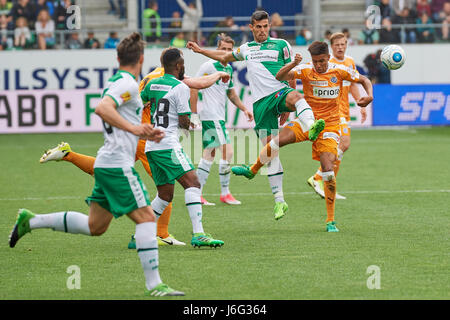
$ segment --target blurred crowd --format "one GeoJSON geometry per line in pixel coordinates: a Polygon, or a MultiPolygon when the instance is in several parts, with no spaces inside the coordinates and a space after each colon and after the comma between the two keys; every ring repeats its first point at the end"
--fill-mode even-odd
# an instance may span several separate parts
{"type": "MultiPolygon", "coordinates": [[[[67,25],[68,16],[67,8],[74,4],[77,0],[0,0],[0,50],[23,49],[46,49],[55,48],[78,49],[115,48],[120,41],[117,32],[111,31],[108,38],[102,44],[96,37],[93,31],[84,32],[82,36],[75,30],[70,30],[67,25]]],[[[366,0],[366,5],[378,5],[380,15],[376,18],[378,26],[373,27],[373,21],[367,19],[366,27],[353,38],[348,28],[339,30],[347,35],[349,45],[357,44],[449,42],[450,14],[450,0],[366,0]]],[[[172,22],[167,27],[171,31],[163,33],[161,18],[158,12],[158,0],[147,0],[141,15],[142,33],[149,46],[167,45],[184,48],[188,40],[193,40],[204,46],[214,46],[217,42],[218,35],[224,32],[230,35],[237,44],[253,39],[246,22],[239,26],[231,16],[226,16],[207,32],[200,28],[200,22],[203,17],[203,9],[202,0],[192,0],[188,3],[183,0],[175,0],[181,10],[172,12],[172,22]]],[[[304,27],[293,36],[283,31],[284,22],[282,16],[276,12],[271,14],[271,37],[285,38],[294,45],[307,45],[313,42],[311,29],[304,27]]],[[[124,0],[109,0],[110,10],[104,14],[117,15],[117,19],[126,19],[126,8],[124,0]]],[[[327,29],[321,40],[327,41],[333,32],[327,29]]]]}
{"type": "Polygon", "coordinates": [[[376,1],[367,1],[368,5],[373,4],[379,6],[380,10],[379,24],[382,28],[371,28],[372,21],[368,19],[366,23],[366,28],[360,32],[357,43],[364,44],[391,43],[418,43],[449,42],[450,13],[450,0],[378,0],[376,1]],[[393,25],[401,25],[404,27],[394,29],[393,25]]]}

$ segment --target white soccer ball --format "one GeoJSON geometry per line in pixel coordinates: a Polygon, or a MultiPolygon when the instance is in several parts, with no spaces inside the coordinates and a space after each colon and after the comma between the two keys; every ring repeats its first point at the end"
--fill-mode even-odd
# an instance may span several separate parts
{"type": "Polygon", "coordinates": [[[394,70],[398,69],[404,65],[406,59],[406,55],[404,51],[400,46],[396,45],[388,45],[382,50],[381,55],[380,57],[381,61],[386,68],[390,70],[394,70]]]}

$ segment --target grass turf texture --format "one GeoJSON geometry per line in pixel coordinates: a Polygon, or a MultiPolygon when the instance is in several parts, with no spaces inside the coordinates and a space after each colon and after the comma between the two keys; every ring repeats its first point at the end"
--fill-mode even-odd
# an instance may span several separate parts
{"type": "MultiPolygon", "coordinates": [[[[352,147],[345,155],[338,177],[338,192],[348,197],[336,203],[336,219],[340,233],[330,234],[325,232],[325,203],[306,185],[306,179],[316,171],[318,163],[312,160],[310,143],[292,145],[282,149],[281,156],[284,169],[284,193],[290,209],[283,219],[275,221],[272,214],[273,200],[266,176],[259,175],[251,181],[238,177],[231,177],[231,189],[236,198],[242,201],[242,206],[228,206],[219,202],[220,187],[217,164],[213,166],[204,193],[206,199],[218,205],[203,208],[205,230],[226,244],[220,249],[162,246],[159,251],[160,272],[163,280],[175,289],[185,291],[187,295],[178,299],[449,299],[449,220],[450,174],[448,163],[450,156],[450,127],[403,130],[352,130],[352,147]],[[367,289],[367,267],[377,265],[381,272],[381,290],[367,289]]],[[[126,249],[135,224],[125,217],[113,221],[108,231],[101,237],[89,237],[45,230],[36,230],[22,238],[13,250],[8,247],[7,238],[15,220],[18,208],[25,207],[37,213],[45,213],[70,210],[88,213],[84,199],[92,190],[94,179],[67,162],[39,164],[38,160],[45,148],[53,147],[61,141],[68,141],[74,150],[94,156],[102,141],[102,134],[36,134],[32,135],[0,135],[0,145],[2,169],[0,173],[0,234],[4,240],[0,250],[0,299],[144,299],[144,277],[136,251],[126,249]],[[66,271],[70,265],[79,265],[81,273],[81,290],[69,290],[66,284],[70,275],[66,271]]],[[[184,203],[184,191],[177,185],[169,231],[180,240],[190,243],[192,227],[184,203]]],[[[156,188],[139,163],[136,167],[153,198],[156,188]]]]}

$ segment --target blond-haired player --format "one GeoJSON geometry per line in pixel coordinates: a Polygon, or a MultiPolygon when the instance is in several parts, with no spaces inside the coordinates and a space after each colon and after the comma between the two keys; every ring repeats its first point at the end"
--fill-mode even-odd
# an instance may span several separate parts
{"type": "MultiPolygon", "coordinates": [[[[45,152],[40,159],[40,163],[44,163],[50,161],[65,161],[70,162],[75,165],[83,171],[91,175],[94,175],[94,163],[97,158],[79,153],[73,151],[67,142],[62,142],[56,147],[45,152]]],[[[178,240],[168,232],[168,227],[170,220],[172,209],[172,203],[171,201],[157,221],[157,237],[159,245],[185,245],[185,243],[178,240]]],[[[217,72],[201,78],[193,78],[185,77],[183,82],[191,88],[198,89],[203,89],[212,85],[221,78],[230,76],[224,72],[217,72]]],[[[137,146],[135,160],[140,161],[148,174],[152,177],[151,171],[145,151],[146,140],[140,139],[137,146]]],[[[164,67],[158,67],[144,77],[139,84],[139,94],[143,90],[148,82],[154,79],[164,76],[164,67]]],[[[149,106],[145,105],[143,110],[141,123],[151,124],[151,111],[149,106]]],[[[136,247],[134,236],[132,238],[128,245],[128,249],[135,249],[136,247]]],[[[162,57],[167,48],[161,54],[162,57]]]]}
{"type": "MultiPolygon", "coordinates": [[[[355,101],[359,101],[360,95],[358,84],[347,81],[343,81],[342,88],[338,99],[340,116],[340,140],[338,148],[338,154],[334,169],[336,175],[338,173],[343,156],[350,146],[350,137],[351,129],[349,124],[350,120],[349,91],[351,93],[355,101]]],[[[347,44],[347,37],[342,33],[333,33],[330,39],[330,45],[332,53],[330,61],[332,63],[343,65],[356,70],[354,59],[346,54],[347,44]]],[[[324,186],[322,176],[322,169],[319,165],[317,172],[306,181],[323,199],[325,197],[324,192],[324,186]]],[[[364,123],[367,117],[367,113],[366,108],[360,108],[361,116],[361,122],[364,123]]],[[[346,199],[345,197],[337,193],[336,194],[336,199],[346,199]]]]}
{"type": "MultiPolygon", "coordinates": [[[[360,98],[357,102],[359,106],[364,107],[372,101],[372,85],[369,79],[361,75],[356,71],[347,67],[329,62],[330,57],[327,42],[314,41],[308,48],[312,58],[312,63],[298,65],[302,59],[301,55],[297,54],[292,62],[287,64],[277,72],[276,78],[280,80],[287,80],[298,79],[302,80],[305,98],[313,110],[315,116],[324,119],[326,124],[324,129],[312,145],[312,158],[320,162],[323,172],[324,187],[327,214],[326,225],[327,232],[338,232],[335,220],[335,208],[336,180],[333,168],[338,154],[337,149],[339,141],[340,121],[338,99],[343,81],[357,82],[362,84],[368,96],[360,98]]],[[[279,154],[279,148],[289,144],[296,143],[309,140],[307,131],[302,130],[298,118],[287,124],[276,138],[272,139],[262,150],[256,162],[251,166],[240,166],[232,167],[232,172],[238,175],[242,175],[251,180],[261,167],[279,154]]]]}

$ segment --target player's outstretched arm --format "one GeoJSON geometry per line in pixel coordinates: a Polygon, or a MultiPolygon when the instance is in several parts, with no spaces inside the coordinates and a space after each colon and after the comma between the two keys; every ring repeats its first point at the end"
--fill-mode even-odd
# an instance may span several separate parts
{"type": "Polygon", "coordinates": [[[233,88],[227,91],[227,95],[231,102],[245,114],[249,122],[253,120],[253,114],[250,112],[248,110],[243,103],[239,97],[234,89],[233,88]]]}
{"type": "Polygon", "coordinates": [[[294,74],[295,72],[291,70],[298,65],[302,60],[302,55],[297,53],[293,61],[287,64],[279,70],[276,76],[276,79],[280,81],[284,81],[289,80],[287,81],[294,79],[294,74]]]}
{"type": "Polygon", "coordinates": [[[154,129],[151,125],[147,124],[135,125],[131,123],[125,119],[120,115],[116,109],[116,104],[114,100],[108,96],[102,98],[99,104],[95,109],[95,113],[100,116],[102,120],[106,122],[112,126],[131,133],[143,139],[153,140],[159,142],[165,134],[159,129],[154,129]]]}
{"type": "Polygon", "coordinates": [[[232,52],[221,50],[211,50],[202,48],[196,43],[192,41],[189,41],[186,46],[186,48],[190,49],[195,52],[201,54],[214,60],[220,61],[221,63],[226,64],[229,62],[236,61],[235,57],[233,56],[232,52]]]}
{"type": "Polygon", "coordinates": [[[183,81],[186,85],[192,89],[204,89],[210,87],[220,79],[224,82],[226,82],[230,79],[230,75],[225,72],[219,71],[212,74],[206,76],[190,78],[185,78],[183,81]]]}
{"type": "Polygon", "coordinates": [[[367,96],[362,97],[357,100],[357,105],[361,107],[365,107],[373,101],[373,87],[371,81],[366,77],[362,75],[360,75],[358,80],[357,82],[361,84],[365,90],[367,94],[367,96]]]}

